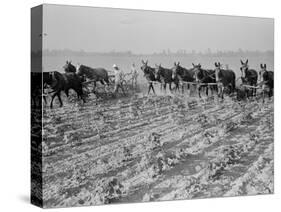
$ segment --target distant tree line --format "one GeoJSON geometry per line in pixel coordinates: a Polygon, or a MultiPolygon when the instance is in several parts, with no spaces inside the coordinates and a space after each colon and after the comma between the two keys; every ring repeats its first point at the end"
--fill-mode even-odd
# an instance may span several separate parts
{"type": "Polygon", "coordinates": [[[137,54],[130,51],[121,51],[99,52],[89,52],[81,50],[82,51],[76,51],[67,49],[61,50],[53,50],[45,49],[47,50],[39,51],[33,51],[31,52],[31,56],[42,56],[42,54],[46,56],[149,56],[147,55],[156,56],[188,56],[193,57],[197,56],[204,57],[204,56],[209,57],[219,57],[221,56],[226,57],[230,57],[241,56],[239,57],[248,56],[274,56],[274,51],[270,50],[264,51],[252,51],[239,49],[236,51],[222,51],[220,50],[213,52],[209,49],[203,52],[198,51],[194,50],[189,51],[185,50],[179,50],[175,52],[170,51],[169,49],[161,51],[162,52],[157,52],[150,54],[137,54]]]}

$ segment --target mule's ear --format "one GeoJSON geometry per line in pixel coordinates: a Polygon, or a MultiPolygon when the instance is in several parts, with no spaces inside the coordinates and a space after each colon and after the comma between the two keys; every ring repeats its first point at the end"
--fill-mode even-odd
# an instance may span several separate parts
{"type": "Polygon", "coordinates": [[[244,64],[242,60],[240,59],[241,64],[243,65],[244,64]]]}
{"type": "Polygon", "coordinates": [[[263,64],[260,64],[260,67],[263,68],[263,64]]]}
{"type": "Polygon", "coordinates": [[[245,63],[248,64],[248,58],[245,63]]]}
{"type": "Polygon", "coordinates": [[[264,68],[266,68],[266,64],[264,64],[264,68]]]}
{"type": "Polygon", "coordinates": [[[178,63],[174,62],[174,66],[177,66],[177,64],[178,63]]]}
{"type": "Polygon", "coordinates": [[[215,67],[217,67],[217,62],[214,63],[215,67]]]}
{"type": "Polygon", "coordinates": [[[193,67],[195,67],[194,63],[192,63],[193,67]]]}
{"type": "Polygon", "coordinates": [[[221,66],[220,62],[218,62],[218,66],[221,66]]]}
{"type": "Polygon", "coordinates": [[[179,67],[180,63],[179,61],[177,65],[178,65],[179,67]]]}

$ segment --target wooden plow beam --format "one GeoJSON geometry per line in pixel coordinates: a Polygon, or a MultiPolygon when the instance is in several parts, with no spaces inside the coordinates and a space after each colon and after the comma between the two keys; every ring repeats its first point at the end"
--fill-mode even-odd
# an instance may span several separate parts
{"type": "Polygon", "coordinates": [[[84,85],[86,85],[96,81],[97,80],[91,80],[87,81],[81,83],[84,85]]]}
{"type": "MultiPolygon", "coordinates": [[[[182,84],[197,85],[205,85],[209,86],[214,85],[220,85],[220,83],[203,83],[189,82],[183,82],[179,83],[182,84]]],[[[163,84],[161,82],[153,81],[148,81],[148,83],[159,84],[163,84]]]]}
{"type": "Polygon", "coordinates": [[[241,84],[240,86],[246,87],[247,88],[256,89],[260,89],[261,87],[260,86],[256,86],[246,85],[241,84]]]}
{"type": "Polygon", "coordinates": [[[220,83],[203,83],[189,82],[181,82],[181,84],[197,85],[205,85],[209,86],[214,85],[220,85],[220,83]]]}

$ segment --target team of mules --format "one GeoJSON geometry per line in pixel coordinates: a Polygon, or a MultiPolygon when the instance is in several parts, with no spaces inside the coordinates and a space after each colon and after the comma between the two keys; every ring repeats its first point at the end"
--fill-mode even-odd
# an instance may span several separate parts
{"type": "Polygon", "coordinates": [[[69,94],[69,90],[72,89],[76,92],[78,99],[82,99],[84,103],[85,102],[85,98],[83,94],[82,83],[82,81],[80,77],[75,73],[69,72],[65,73],[61,73],[57,71],[52,71],[54,72],[44,72],[43,75],[43,83],[44,87],[49,86],[52,90],[51,92],[52,94],[50,106],[52,109],[53,105],[53,101],[56,96],[57,96],[60,103],[60,106],[64,106],[61,98],[61,93],[63,90],[68,98],[69,94]]]}
{"type": "MultiPolygon", "coordinates": [[[[152,89],[155,95],[154,83],[159,83],[166,93],[166,86],[168,85],[171,92],[179,91],[179,86],[182,85],[182,93],[184,93],[184,86],[186,83],[188,89],[190,89],[192,85],[197,87],[199,97],[201,97],[201,92],[204,87],[207,97],[210,89],[212,93],[217,92],[218,96],[223,99],[225,94],[233,94],[237,90],[236,85],[236,81],[240,79],[245,87],[246,87],[246,97],[255,96],[257,88],[262,88],[263,102],[266,94],[270,97],[273,96],[273,90],[274,80],[272,71],[268,71],[265,64],[260,65],[261,70],[258,73],[255,69],[250,69],[248,63],[247,59],[244,63],[241,59],[241,77],[237,78],[234,71],[227,68],[223,69],[220,62],[214,62],[214,69],[208,69],[202,68],[201,64],[192,64],[192,68],[185,68],[181,66],[179,62],[175,62],[173,68],[165,68],[160,64],[153,67],[149,66],[147,61],[141,61],[141,70],[143,71],[145,79],[148,81],[148,95],[152,89]]],[[[66,64],[63,66],[64,70],[64,74],[57,71],[47,72],[43,72],[43,83],[35,83],[41,81],[42,75],[38,73],[32,73],[32,89],[31,98],[34,105],[36,102],[36,96],[41,92],[43,84],[43,89],[50,88],[51,99],[50,106],[52,109],[54,97],[57,97],[61,106],[63,106],[61,95],[62,91],[69,97],[69,90],[71,89],[75,91],[78,98],[85,102],[85,97],[83,91],[83,84],[86,80],[94,83],[93,92],[95,92],[96,84],[98,82],[105,86],[109,86],[109,78],[108,71],[103,68],[93,68],[83,65],[74,66],[70,61],[66,61],[66,64]]],[[[43,95],[44,102],[46,103],[45,95],[43,95]]]]}
{"type": "Polygon", "coordinates": [[[242,84],[248,98],[256,95],[256,91],[259,86],[262,88],[263,100],[266,93],[271,97],[273,94],[273,72],[266,69],[266,64],[261,64],[261,69],[258,73],[255,69],[249,69],[248,60],[244,62],[241,59],[241,77],[237,78],[235,72],[228,68],[224,69],[219,61],[214,63],[215,69],[203,69],[200,63],[196,65],[192,63],[192,68],[185,68],[181,66],[179,62],[175,62],[173,68],[165,68],[160,65],[155,65],[155,67],[148,66],[148,61],[142,61],[141,71],[142,70],[145,77],[149,83],[148,94],[149,94],[151,90],[155,93],[154,84],[159,82],[165,91],[167,83],[171,91],[175,91],[179,90],[179,85],[182,85],[182,93],[184,93],[184,85],[186,84],[189,90],[191,85],[195,85],[198,91],[198,95],[201,99],[201,92],[204,87],[207,97],[210,89],[212,93],[217,92],[219,97],[223,99],[225,94],[232,94],[237,91],[236,82],[237,80],[241,79],[242,84]],[[172,83],[175,85],[172,89],[172,83]],[[259,80],[257,79],[259,74],[259,80]]]}
{"type": "Polygon", "coordinates": [[[66,64],[63,66],[65,73],[61,73],[57,71],[47,72],[43,72],[43,86],[44,88],[48,87],[52,89],[51,94],[52,94],[51,98],[50,107],[53,108],[53,101],[56,95],[60,103],[60,106],[64,106],[61,97],[61,92],[65,92],[66,96],[69,97],[69,90],[71,89],[75,91],[77,95],[78,99],[80,99],[85,103],[85,97],[83,91],[83,83],[87,80],[91,80],[94,84],[93,92],[97,82],[104,84],[109,84],[108,73],[105,69],[101,68],[94,69],[83,65],[80,65],[76,68],[70,61],[66,61],[66,64]]]}

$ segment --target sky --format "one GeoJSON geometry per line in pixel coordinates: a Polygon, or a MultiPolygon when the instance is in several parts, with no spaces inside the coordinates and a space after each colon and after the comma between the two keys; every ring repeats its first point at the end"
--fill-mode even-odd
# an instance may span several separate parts
{"type": "Polygon", "coordinates": [[[157,52],[169,49],[174,52],[180,49],[200,51],[204,52],[209,48],[213,51],[222,50],[231,50],[235,51],[240,48],[244,50],[254,50],[265,51],[274,49],[274,23],[273,19],[265,18],[254,18],[231,16],[208,15],[181,13],[118,9],[86,7],[51,5],[44,5],[43,10],[43,33],[47,33],[43,37],[43,49],[56,50],[68,49],[78,51],[82,50],[92,52],[126,51],[130,51],[143,54],[157,52]]]}

